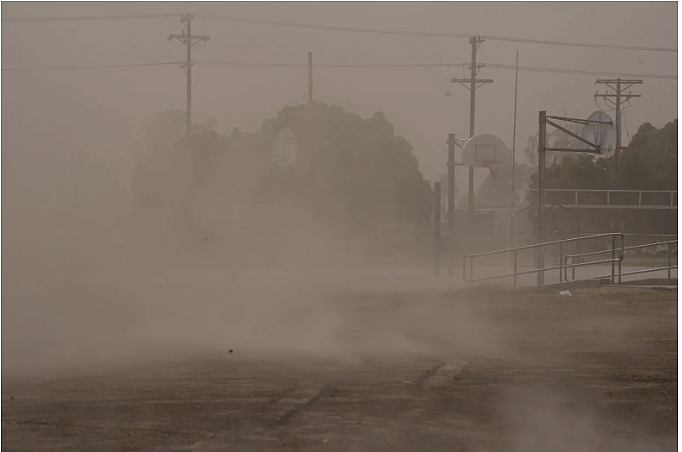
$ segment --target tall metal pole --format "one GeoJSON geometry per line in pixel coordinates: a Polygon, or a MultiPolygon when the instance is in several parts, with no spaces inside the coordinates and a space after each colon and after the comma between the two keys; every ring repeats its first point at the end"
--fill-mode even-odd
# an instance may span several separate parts
{"type": "MultiPolygon", "coordinates": [[[[476,58],[478,39],[477,37],[470,37],[470,43],[472,47],[471,72],[470,77],[470,119],[469,138],[473,138],[475,131],[475,103],[476,81],[476,58]]],[[[469,177],[468,208],[470,217],[474,212],[474,168],[469,166],[469,177]]]]}
{"type": "Polygon", "coordinates": [[[434,242],[433,244],[434,248],[433,252],[434,256],[434,276],[440,276],[440,263],[441,221],[441,182],[435,182],[434,185],[434,242]]]}
{"type": "Polygon", "coordinates": [[[617,78],[616,83],[616,139],[615,162],[615,171],[618,172],[620,164],[621,140],[621,78],[617,78]]]}
{"type": "Polygon", "coordinates": [[[187,89],[186,100],[187,104],[186,109],[186,134],[191,135],[192,113],[191,106],[192,108],[192,58],[191,54],[192,44],[192,39],[191,22],[193,17],[192,13],[187,13],[185,17],[187,24],[187,30],[186,49],[187,53],[186,66],[186,73],[187,89]]]}
{"type": "Polygon", "coordinates": [[[313,100],[313,62],[312,64],[313,59],[312,52],[308,52],[308,102],[312,102],[313,100]]]}
{"type": "Polygon", "coordinates": [[[512,157],[512,176],[511,181],[512,191],[515,192],[515,157],[516,139],[517,117],[517,106],[518,84],[518,73],[519,53],[517,49],[516,54],[516,60],[515,83],[514,110],[513,127],[512,157]]]}
{"type": "MultiPolygon", "coordinates": [[[[537,238],[536,243],[541,244],[544,240],[543,228],[545,205],[544,201],[545,189],[544,173],[545,169],[546,145],[546,111],[539,111],[539,134],[538,157],[538,168],[537,179],[538,183],[537,192],[537,219],[536,230],[537,238]]],[[[540,270],[544,269],[544,248],[539,245],[537,257],[537,269],[540,270]]],[[[544,271],[537,271],[537,284],[539,288],[544,285],[544,271]]]]}
{"type": "Polygon", "coordinates": [[[455,229],[454,225],[455,221],[455,165],[455,134],[449,134],[447,143],[448,145],[448,277],[454,277],[455,268],[454,253],[454,243],[455,229]]]}

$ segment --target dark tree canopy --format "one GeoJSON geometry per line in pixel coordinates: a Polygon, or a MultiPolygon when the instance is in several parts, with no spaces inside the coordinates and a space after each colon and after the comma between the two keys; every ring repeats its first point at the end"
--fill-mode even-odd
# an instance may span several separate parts
{"type": "MultiPolygon", "coordinates": [[[[601,190],[649,190],[676,191],[678,186],[677,179],[678,166],[677,143],[677,118],[659,130],[649,123],[642,124],[631,140],[628,148],[622,151],[620,169],[615,172],[615,155],[604,158],[597,158],[586,154],[564,157],[560,163],[551,163],[545,171],[546,188],[584,189],[601,190]]],[[[652,210],[644,212],[631,210],[612,212],[607,216],[591,215],[590,229],[601,232],[614,228],[614,224],[622,223],[628,232],[669,234],[677,232],[677,220],[676,211],[658,211],[652,210]]],[[[669,194],[662,193],[649,196],[660,196],[663,203],[669,202],[669,194]]],[[[537,188],[537,175],[536,170],[531,178],[531,188],[537,188]]]]}
{"type": "Polygon", "coordinates": [[[167,219],[182,214],[185,231],[198,237],[217,239],[228,227],[231,206],[235,206],[242,228],[264,241],[307,222],[317,223],[348,236],[374,234],[391,224],[420,225],[428,221],[432,213],[432,190],[429,182],[424,180],[410,144],[396,133],[381,111],[366,119],[335,106],[315,102],[310,104],[282,108],[273,119],[266,120],[258,133],[243,135],[236,131],[228,138],[212,130],[212,124],[193,128],[194,132],[189,138],[184,135],[183,115],[178,112],[164,112],[145,125],[140,143],[142,160],[136,169],[133,185],[137,205],[147,212],[153,211],[167,219]],[[272,148],[277,132],[283,128],[291,128],[297,140],[298,154],[296,162],[290,166],[276,166],[272,160],[272,148]],[[236,185],[236,205],[230,195],[236,185]]]}

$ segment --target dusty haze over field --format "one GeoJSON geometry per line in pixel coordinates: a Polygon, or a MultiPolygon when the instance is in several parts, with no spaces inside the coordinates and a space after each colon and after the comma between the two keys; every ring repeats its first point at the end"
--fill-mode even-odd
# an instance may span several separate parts
{"type": "MultiPolygon", "coordinates": [[[[87,3],[2,3],[3,17],[114,15],[193,12],[197,14],[232,16],[278,21],[365,28],[456,33],[574,42],[659,47],[677,47],[677,2],[507,3],[332,3],[257,3],[87,3]]],[[[3,73],[3,157],[27,148],[42,148],[58,161],[76,147],[85,147],[106,159],[127,178],[131,164],[127,151],[130,134],[140,121],[167,109],[185,109],[185,75],[178,66],[136,68],[3,73]]],[[[367,117],[381,110],[412,145],[427,179],[436,180],[444,171],[447,133],[468,136],[468,90],[449,81],[466,75],[462,67],[393,69],[316,69],[314,86],[315,98],[367,117]]],[[[194,58],[200,61],[266,63],[307,63],[307,52],[312,50],[316,64],[468,63],[471,53],[467,38],[442,38],[335,32],[199,18],[193,21],[193,33],[211,35],[210,42],[194,46],[194,58]]],[[[97,65],[181,61],[185,58],[183,45],[166,37],[183,29],[177,17],[139,20],[32,23],[3,23],[2,60],[3,68],[97,65]]],[[[229,132],[234,126],[252,132],[283,106],[303,103],[307,98],[307,68],[196,66],[194,70],[194,118],[197,123],[215,117],[220,132],[229,132]]],[[[513,65],[517,48],[522,66],[633,73],[677,75],[677,54],[533,45],[489,40],[480,45],[478,62],[513,65]]],[[[597,108],[593,100],[595,76],[520,72],[517,144],[520,148],[537,129],[538,110],[586,117],[597,108]]],[[[514,70],[483,68],[479,76],[495,80],[477,91],[476,131],[499,135],[511,146],[514,85],[514,70]]],[[[677,116],[677,80],[647,80],[638,90],[644,97],[625,113],[630,137],[644,120],[660,127],[677,116]]]]}
{"type": "MultiPolygon", "coordinates": [[[[112,310],[112,325],[131,325],[145,306],[160,302],[170,289],[143,276],[161,262],[183,270],[186,255],[160,254],[153,225],[132,222],[130,179],[137,156],[129,150],[140,123],[161,111],[185,109],[185,74],[177,65],[107,69],[12,72],[6,69],[130,64],[184,60],[184,46],[167,40],[168,34],[183,31],[177,17],[134,20],[2,23],[3,296],[3,346],[41,347],[72,331],[76,342],[103,332],[98,328],[110,319],[99,312],[89,330],[78,330],[98,299],[112,310]]],[[[677,46],[677,3],[347,3],[2,3],[3,18],[149,14],[186,12],[338,26],[475,34],[576,42],[666,47],[677,46]]],[[[449,131],[465,138],[468,130],[468,91],[449,82],[453,76],[467,76],[461,68],[315,69],[315,99],[367,117],[379,110],[412,145],[426,179],[434,180],[445,171],[445,140],[449,131]]],[[[339,32],[283,27],[198,17],[193,22],[193,33],[211,35],[211,41],[194,46],[194,60],[211,62],[278,63],[305,63],[308,50],[313,52],[315,64],[371,64],[468,63],[471,54],[468,39],[439,38],[339,32]]],[[[307,69],[194,65],[193,110],[195,124],[215,118],[218,132],[227,134],[234,127],[253,132],[285,105],[305,103],[307,96],[307,69]]],[[[664,74],[677,74],[677,54],[532,45],[488,40],[479,47],[479,62],[511,65],[519,48],[521,65],[582,70],[664,74]]],[[[595,76],[520,72],[518,147],[535,131],[538,109],[584,117],[596,109],[592,98],[595,76]]],[[[479,75],[496,81],[478,90],[477,131],[497,134],[511,144],[514,71],[484,68],[479,75]]],[[[630,136],[644,120],[659,127],[676,117],[677,80],[647,80],[639,90],[643,98],[625,113],[630,136]]],[[[344,246],[326,245],[327,261],[346,259],[344,246]]],[[[289,298],[299,290],[290,284],[284,291],[271,290],[266,296],[289,298]]],[[[309,230],[322,243],[327,242],[324,227],[312,225],[309,230]]],[[[320,250],[300,249],[290,255],[302,261],[320,250]]]]}

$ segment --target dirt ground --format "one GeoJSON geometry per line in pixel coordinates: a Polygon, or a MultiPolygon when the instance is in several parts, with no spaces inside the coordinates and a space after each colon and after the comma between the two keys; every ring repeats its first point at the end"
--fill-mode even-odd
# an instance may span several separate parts
{"type": "Polygon", "coordinates": [[[122,364],[75,365],[2,373],[2,449],[8,451],[255,451],[286,450],[354,451],[611,451],[677,451],[678,358],[677,290],[629,288],[604,288],[573,291],[571,297],[523,291],[473,289],[440,293],[402,293],[337,296],[314,315],[294,308],[277,321],[283,331],[304,332],[308,347],[278,347],[286,336],[271,332],[267,343],[251,348],[241,344],[193,350],[122,364]]]}

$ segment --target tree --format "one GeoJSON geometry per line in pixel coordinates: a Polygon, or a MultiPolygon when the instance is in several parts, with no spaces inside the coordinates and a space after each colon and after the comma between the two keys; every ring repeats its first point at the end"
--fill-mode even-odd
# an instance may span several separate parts
{"type": "MultiPolygon", "coordinates": [[[[551,163],[545,172],[546,188],[609,190],[677,190],[677,118],[659,130],[649,123],[642,124],[632,139],[628,148],[622,152],[619,172],[615,172],[615,155],[596,158],[588,154],[565,157],[561,163],[551,163]]],[[[648,211],[644,214],[637,211],[612,211],[609,216],[590,215],[591,229],[601,232],[622,223],[628,232],[657,233],[670,233],[676,231],[677,225],[676,216],[670,212],[648,211]]],[[[537,188],[537,173],[531,176],[531,188],[537,188]]],[[[658,194],[664,204],[669,198],[667,194],[658,194]]],[[[651,193],[650,197],[657,196],[651,193]]]]}
{"type": "Polygon", "coordinates": [[[145,125],[140,143],[144,143],[144,157],[136,169],[133,187],[139,209],[155,217],[157,227],[166,231],[169,236],[186,238],[191,243],[206,241],[227,243],[230,209],[238,209],[240,226],[253,253],[258,248],[271,255],[291,241],[293,232],[307,225],[315,225],[326,234],[386,238],[389,226],[398,224],[418,226],[430,220],[432,212],[432,190],[430,184],[424,180],[410,144],[396,133],[381,111],[366,119],[344,111],[338,106],[312,103],[281,109],[274,119],[265,120],[259,132],[243,137],[238,132],[227,138],[206,127],[186,137],[182,128],[184,117],[177,112],[164,112],[145,125]],[[297,139],[298,157],[292,166],[273,165],[271,153],[278,130],[291,127],[297,139]],[[235,189],[237,198],[230,197],[235,189]]]}

